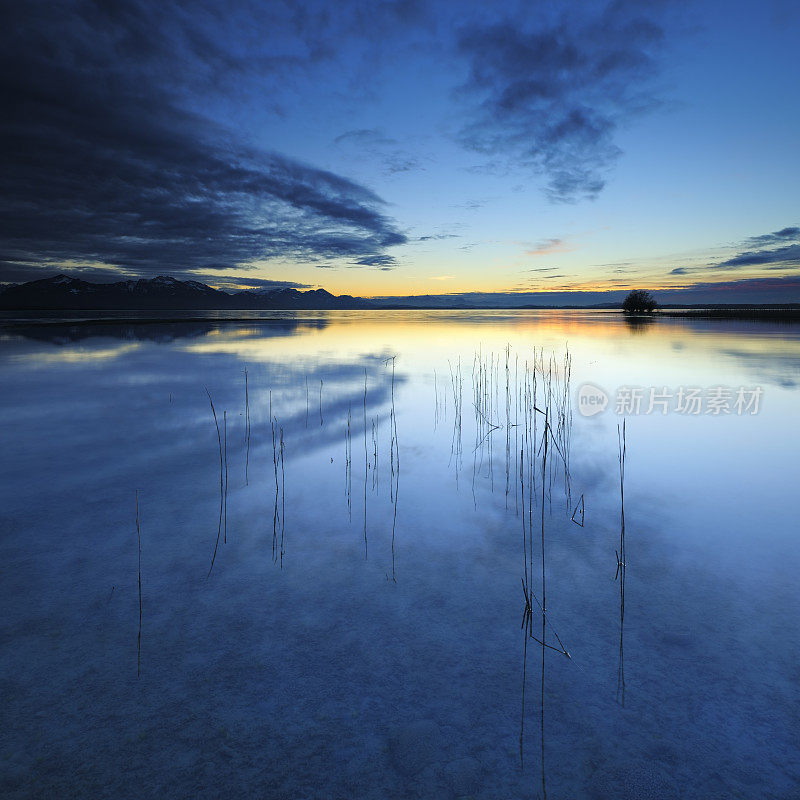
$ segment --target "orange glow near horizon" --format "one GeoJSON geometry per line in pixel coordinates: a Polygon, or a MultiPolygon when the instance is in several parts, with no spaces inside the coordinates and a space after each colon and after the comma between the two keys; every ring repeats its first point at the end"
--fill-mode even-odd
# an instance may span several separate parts
{"type": "MultiPolygon", "coordinates": [[[[348,283],[337,280],[324,281],[313,284],[308,284],[310,288],[298,291],[309,291],[322,288],[336,295],[351,295],[367,299],[418,296],[446,296],[464,294],[506,294],[510,295],[584,293],[610,294],[629,291],[633,289],[644,289],[655,293],[661,291],[690,290],[695,284],[686,281],[670,283],[664,281],[632,280],[623,284],[612,284],[602,281],[580,281],[554,286],[532,286],[523,288],[493,285],[480,285],[452,284],[443,281],[431,286],[424,281],[409,281],[399,277],[392,285],[379,289],[372,280],[355,281],[348,283]]],[[[226,288],[239,290],[255,287],[244,279],[239,286],[226,288]]],[[[715,281],[703,281],[704,284],[720,283],[721,287],[727,282],[723,280],[715,281]]]]}
{"type": "MultiPolygon", "coordinates": [[[[298,364],[326,359],[334,354],[337,359],[363,356],[366,342],[370,342],[372,353],[388,356],[398,352],[413,357],[414,369],[432,368],[459,353],[468,360],[477,351],[501,353],[509,342],[515,342],[521,356],[523,343],[560,354],[567,345],[571,351],[591,353],[594,359],[600,352],[612,361],[618,358],[620,345],[632,341],[654,361],[674,361],[682,350],[690,345],[711,359],[734,349],[758,357],[776,348],[775,336],[769,331],[755,333],[744,343],[739,335],[724,328],[698,331],[691,323],[678,319],[661,320],[641,326],[632,326],[620,315],[599,311],[587,317],[585,312],[555,311],[484,310],[475,311],[412,311],[384,311],[364,315],[360,312],[313,312],[313,316],[299,318],[297,330],[285,336],[264,336],[264,327],[249,324],[227,325],[198,341],[180,343],[180,349],[193,353],[234,355],[244,363],[255,364],[291,359],[298,364]]],[[[781,341],[781,351],[796,358],[800,343],[788,339],[781,341]]]]}

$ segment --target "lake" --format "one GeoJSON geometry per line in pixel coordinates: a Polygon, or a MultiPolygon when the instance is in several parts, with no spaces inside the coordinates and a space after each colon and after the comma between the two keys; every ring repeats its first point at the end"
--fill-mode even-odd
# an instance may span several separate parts
{"type": "Polygon", "coordinates": [[[800,434],[800,327],[759,322],[675,319],[629,320],[608,311],[399,311],[262,314],[164,322],[110,317],[100,322],[5,319],[0,331],[3,437],[0,491],[2,582],[2,792],[5,797],[536,798],[798,798],[800,782],[800,556],[796,504],[800,434]]]}

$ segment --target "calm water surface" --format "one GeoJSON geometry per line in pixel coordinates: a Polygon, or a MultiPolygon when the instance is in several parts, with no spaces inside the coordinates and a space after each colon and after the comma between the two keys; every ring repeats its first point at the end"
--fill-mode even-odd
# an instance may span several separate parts
{"type": "MultiPolygon", "coordinates": [[[[234,322],[7,324],[0,329],[3,444],[0,479],[2,794],[9,797],[535,798],[798,798],[800,781],[800,547],[797,518],[800,328],[744,322],[667,320],[632,326],[615,314],[568,312],[289,313],[234,322]],[[563,392],[566,348],[573,359],[568,398],[569,436],[554,429],[542,479],[543,420],[526,435],[525,413],[534,360],[563,392]],[[695,387],[703,396],[730,391],[730,413],[677,413],[674,398],[647,414],[651,388],[664,395],[695,387]],[[539,600],[542,586],[541,527],[545,527],[546,648],[524,634],[523,576],[539,600]],[[626,421],[624,618],[621,613],[618,423],[626,421]],[[609,395],[605,411],[584,417],[577,400],[586,382],[609,395]],[[736,413],[737,389],[760,390],[757,413],[736,413]],[[137,491],[141,545],[141,647],[139,641],[137,491]],[[643,392],[640,411],[616,403],[634,388],[643,392]],[[220,529],[220,445],[228,471],[220,529]],[[569,487],[556,447],[569,445],[569,487]],[[570,519],[583,497],[583,527],[570,519]]],[[[532,633],[541,641],[541,611],[534,604],[532,633]]],[[[538,369],[537,404],[544,407],[545,377],[538,369]]]]}

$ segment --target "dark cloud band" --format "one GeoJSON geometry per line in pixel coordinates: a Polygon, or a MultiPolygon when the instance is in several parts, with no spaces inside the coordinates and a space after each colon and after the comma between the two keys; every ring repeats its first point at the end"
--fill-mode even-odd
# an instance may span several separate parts
{"type": "MultiPolygon", "coordinates": [[[[195,24],[181,25],[182,14],[176,5],[171,16],[156,3],[98,5],[87,2],[57,4],[33,2],[6,7],[4,25],[15,32],[0,56],[0,100],[3,110],[0,132],[0,261],[20,272],[39,262],[66,260],[111,264],[134,274],[205,272],[245,266],[256,259],[359,258],[390,259],[385,250],[407,239],[383,210],[383,201],[367,188],[343,177],[275,153],[256,151],[193,110],[196,89],[214,66],[229,78],[241,68],[237,58],[195,24]]],[[[205,19],[199,6],[196,19],[205,19]]]]}

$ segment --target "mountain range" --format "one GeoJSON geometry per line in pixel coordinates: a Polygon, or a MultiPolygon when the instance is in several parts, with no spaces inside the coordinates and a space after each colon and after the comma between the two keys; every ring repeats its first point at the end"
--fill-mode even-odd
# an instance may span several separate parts
{"type": "Polygon", "coordinates": [[[226,292],[196,281],[182,281],[169,276],[105,283],[95,283],[60,274],[54,277],[9,286],[0,292],[0,310],[106,310],[269,309],[354,309],[376,307],[372,302],[347,295],[335,296],[323,289],[300,291],[296,289],[284,287],[226,292]]]}

